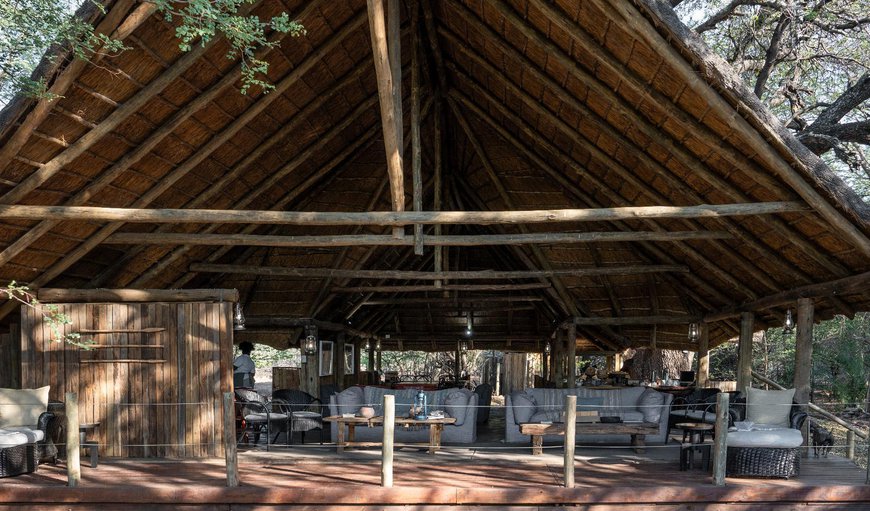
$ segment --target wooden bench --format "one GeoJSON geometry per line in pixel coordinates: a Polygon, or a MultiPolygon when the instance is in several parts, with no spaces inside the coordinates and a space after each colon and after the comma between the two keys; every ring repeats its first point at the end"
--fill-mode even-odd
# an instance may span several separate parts
{"type": "MultiPolygon", "coordinates": [[[[659,432],[659,423],[643,422],[605,423],[597,422],[576,422],[576,434],[598,435],[625,434],[631,435],[631,443],[636,453],[643,453],[645,446],[645,435],[659,432]]],[[[543,435],[565,435],[564,423],[557,422],[555,423],[520,423],[520,433],[531,436],[533,455],[542,455],[543,435]]]]}

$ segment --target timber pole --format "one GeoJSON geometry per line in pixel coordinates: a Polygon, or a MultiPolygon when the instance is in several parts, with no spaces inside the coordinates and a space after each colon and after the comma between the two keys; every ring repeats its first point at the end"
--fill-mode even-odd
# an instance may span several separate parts
{"type": "Polygon", "coordinates": [[[576,430],[576,411],[577,395],[565,395],[564,424],[564,457],[563,461],[564,475],[564,486],[567,488],[575,488],[574,468],[575,454],[576,438],[575,434],[576,430]]]}
{"type": "Polygon", "coordinates": [[[751,383],[751,379],[753,332],[754,315],[750,312],[743,312],[741,316],[740,332],[738,342],[738,360],[737,383],[737,390],[746,395],[747,389],[751,383]]]}
{"type": "MultiPolygon", "coordinates": [[[[811,394],[811,382],[813,343],[813,323],[814,307],[813,300],[809,298],[800,298],[798,302],[796,328],[794,378],[793,383],[795,390],[794,399],[805,411],[810,400],[811,394]]],[[[802,429],[804,449],[802,451],[802,457],[809,457],[809,419],[802,429]]]]}
{"type": "Polygon", "coordinates": [[[713,484],[716,486],[725,486],[727,451],[727,441],[729,398],[729,393],[722,392],[717,395],[716,418],[714,433],[713,457],[713,484]]]}
{"type": "Polygon", "coordinates": [[[68,486],[72,488],[79,486],[81,478],[80,455],[79,415],[78,400],[77,393],[71,392],[66,392],[65,397],[66,433],[66,447],[68,486]]]}
{"type": "Polygon", "coordinates": [[[706,388],[709,380],[709,325],[704,322],[700,322],[700,335],[698,347],[698,370],[696,376],[696,384],[697,388],[706,388]]]}
{"type": "Polygon", "coordinates": [[[383,398],[384,422],[383,426],[382,449],[381,486],[387,488],[393,488],[393,470],[394,448],[395,410],[395,396],[391,394],[385,394],[383,398]]]}
{"type": "Polygon", "coordinates": [[[566,336],[567,379],[567,388],[572,388],[576,387],[576,325],[572,322],[566,328],[566,336]]]}
{"type": "Polygon", "coordinates": [[[226,466],[227,487],[238,487],[240,482],[239,477],[237,451],[235,431],[235,413],[234,394],[226,391],[223,395],[223,431],[226,466]]]}

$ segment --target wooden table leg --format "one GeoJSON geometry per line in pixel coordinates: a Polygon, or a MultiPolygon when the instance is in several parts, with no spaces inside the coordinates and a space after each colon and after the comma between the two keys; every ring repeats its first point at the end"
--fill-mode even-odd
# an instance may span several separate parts
{"type": "Polygon", "coordinates": [[[631,444],[634,448],[634,451],[639,454],[645,453],[645,434],[631,434],[631,444]]]}
{"type": "Polygon", "coordinates": [[[543,453],[542,447],[543,443],[543,435],[531,435],[532,443],[532,455],[542,455],[543,453]]]}
{"type": "Polygon", "coordinates": [[[352,423],[347,423],[347,439],[345,443],[345,448],[351,448],[350,446],[355,440],[355,428],[356,424],[352,423]]]}
{"type": "Polygon", "coordinates": [[[443,424],[438,423],[430,425],[430,433],[429,450],[429,454],[434,454],[440,447],[441,437],[441,433],[443,428],[443,424]]]}
{"type": "MultiPolygon", "coordinates": [[[[336,448],[339,453],[343,452],[345,447],[345,424],[341,422],[337,422],[337,431],[336,448]]],[[[351,424],[347,424],[348,428],[352,428],[351,424]]]]}

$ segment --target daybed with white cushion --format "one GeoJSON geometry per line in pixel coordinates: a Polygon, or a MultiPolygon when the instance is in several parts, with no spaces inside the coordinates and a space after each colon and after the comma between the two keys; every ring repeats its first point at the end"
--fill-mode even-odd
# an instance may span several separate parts
{"type": "Polygon", "coordinates": [[[48,386],[37,389],[0,389],[0,477],[7,477],[35,471],[39,460],[46,457],[53,458],[58,454],[51,437],[48,433],[55,427],[54,415],[47,412],[49,387],[48,386]]]}
{"type": "MultiPolygon", "coordinates": [[[[741,417],[729,431],[727,437],[727,449],[726,476],[772,477],[783,477],[787,478],[798,475],[800,470],[800,450],[803,440],[800,429],[807,416],[798,406],[793,404],[794,389],[782,391],[769,391],[748,388],[745,403],[745,417],[741,417]]],[[[737,406],[733,408],[742,416],[742,402],[738,401],[737,406]]]]}
{"type": "MultiPolygon", "coordinates": [[[[669,408],[674,396],[644,387],[629,387],[603,390],[581,387],[560,389],[542,388],[529,388],[506,395],[505,442],[529,442],[531,437],[520,433],[520,424],[530,422],[559,421],[564,410],[565,395],[574,395],[578,396],[578,410],[597,410],[600,416],[616,416],[626,422],[653,422],[660,425],[657,434],[646,435],[645,443],[665,443],[667,439],[669,408]]],[[[578,432],[576,439],[580,443],[628,444],[632,440],[629,434],[599,435],[585,435],[578,432]]],[[[563,441],[560,435],[545,435],[542,439],[546,442],[563,441]]]]}
{"type": "MultiPolygon", "coordinates": [[[[477,426],[478,396],[470,390],[453,388],[434,391],[424,391],[427,398],[427,404],[430,411],[441,410],[445,412],[445,416],[455,418],[457,423],[444,425],[441,438],[443,443],[472,443],[476,441],[477,426]]],[[[414,389],[392,389],[370,386],[363,387],[355,386],[329,397],[329,415],[341,415],[347,413],[357,414],[362,406],[372,406],[377,416],[383,416],[383,395],[388,394],[395,395],[395,409],[396,417],[407,417],[415,397],[419,391],[414,389]]],[[[410,428],[396,427],[395,432],[396,443],[407,442],[429,442],[429,428],[410,428]]],[[[381,441],[383,434],[383,426],[357,427],[355,431],[355,440],[360,441],[381,441]]],[[[334,421],[331,425],[331,437],[333,442],[337,441],[337,425],[334,421]]]]}

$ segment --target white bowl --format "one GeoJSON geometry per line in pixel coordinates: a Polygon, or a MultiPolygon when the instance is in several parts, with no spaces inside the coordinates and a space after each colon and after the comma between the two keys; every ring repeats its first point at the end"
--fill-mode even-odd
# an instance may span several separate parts
{"type": "Polygon", "coordinates": [[[375,416],[375,411],[373,407],[369,407],[365,406],[360,408],[359,412],[360,416],[364,417],[365,418],[371,418],[375,416]]]}

